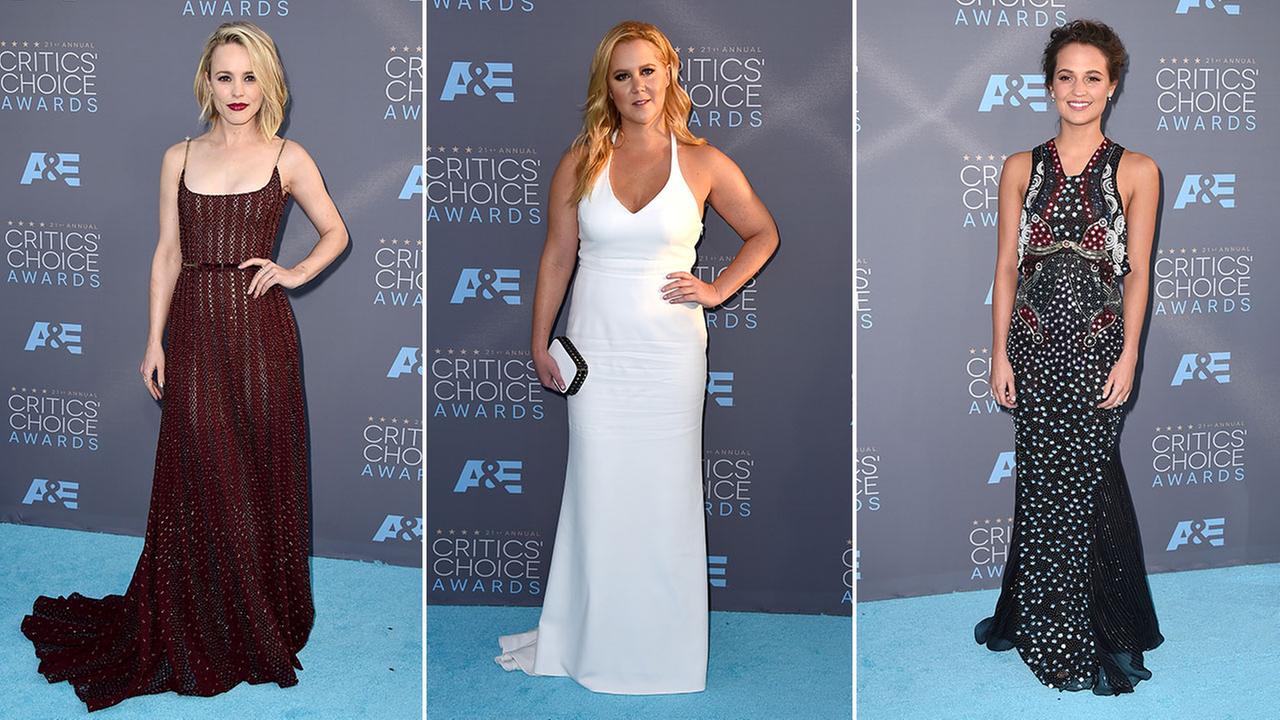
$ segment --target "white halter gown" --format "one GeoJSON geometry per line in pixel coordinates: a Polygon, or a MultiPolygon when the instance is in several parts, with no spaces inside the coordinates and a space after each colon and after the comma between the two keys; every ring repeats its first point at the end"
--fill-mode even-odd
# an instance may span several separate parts
{"type": "Polygon", "coordinates": [[[702,307],[694,302],[672,304],[662,298],[667,273],[692,269],[702,228],[702,211],[680,172],[675,136],[671,137],[670,175],[661,192],[636,213],[629,212],[613,194],[606,164],[588,197],[579,202],[579,268],[572,292],[567,333],[590,367],[581,391],[568,398],[569,446],[564,492],[541,617],[537,629],[498,638],[503,654],[494,659],[505,668],[537,675],[569,676],[592,691],[625,694],[683,693],[705,690],[708,635],[708,585],[701,465],[702,420],[706,378],[706,326],[702,307]]]}

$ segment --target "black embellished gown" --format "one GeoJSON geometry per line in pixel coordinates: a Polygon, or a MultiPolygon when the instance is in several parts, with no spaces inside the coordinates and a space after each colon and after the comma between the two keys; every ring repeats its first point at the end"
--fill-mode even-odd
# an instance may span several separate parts
{"type": "Polygon", "coordinates": [[[314,615],[309,574],[308,449],[296,327],[288,296],[278,284],[256,299],[244,293],[258,267],[236,268],[245,259],[271,256],[286,203],[277,167],[266,186],[253,192],[204,196],[185,187],[185,161],[177,195],[182,263],[167,318],[166,381],[144,546],[126,593],[97,599],[73,593],[68,597],[39,597],[20,627],[32,643],[48,682],[68,681],[91,712],[133,696],[163,692],[208,696],[225,691],[241,682],[296,685],[297,654],[308,638],[314,615]]]}
{"type": "Polygon", "coordinates": [[[1006,345],[1016,387],[1015,428],[1016,499],[1011,543],[995,613],[975,627],[975,640],[996,651],[1015,648],[1042,684],[1061,690],[1089,690],[1104,695],[1132,692],[1135,684],[1152,676],[1143,663],[1143,653],[1163,642],[1152,603],[1135,512],[1117,450],[1122,408],[1097,409],[1108,374],[1123,350],[1121,279],[1129,271],[1124,214],[1115,179],[1123,148],[1105,137],[1080,175],[1066,176],[1052,139],[1032,150],[1032,173],[1020,215],[1018,251],[1020,277],[1006,345]]]}

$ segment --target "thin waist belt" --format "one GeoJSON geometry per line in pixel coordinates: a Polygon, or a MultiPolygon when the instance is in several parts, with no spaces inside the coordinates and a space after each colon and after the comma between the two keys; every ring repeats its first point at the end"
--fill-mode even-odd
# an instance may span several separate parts
{"type": "MultiPolygon", "coordinates": [[[[230,270],[239,269],[240,263],[208,262],[189,262],[186,261],[182,262],[182,269],[210,270],[230,270]]],[[[250,266],[244,270],[256,269],[256,266],[250,266]]]]}

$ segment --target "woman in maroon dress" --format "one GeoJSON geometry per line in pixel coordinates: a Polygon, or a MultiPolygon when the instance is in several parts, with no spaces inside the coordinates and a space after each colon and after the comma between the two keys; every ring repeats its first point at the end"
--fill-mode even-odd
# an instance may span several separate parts
{"type": "Polygon", "coordinates": [[[306,642],[314,617],[309,575],[308,448],[296,326],[285,288],[295,288],[317,276],[347,246],[347,232],[311,158],[299,144],[277,137],[288,96],[274,41],[254,24],[238,22],[221,25],[207,40],[195,77],[195,94],[209,131],[168,148],[161,167],[159,239],[152,263],[149,335],[141,368],[142,382],[163,407],[144,547],[126,594],[93,599],[78,595],[38,598],[22,625],[50,682],[69,681],[91,712],[136,695],[164,692],[209,696],[225,691],[241,682],[296,685],[297,654],[306,642]],[[302,207],[321,237],[304,261],[288,269],[269,260],[289,196],[302,207]]]}

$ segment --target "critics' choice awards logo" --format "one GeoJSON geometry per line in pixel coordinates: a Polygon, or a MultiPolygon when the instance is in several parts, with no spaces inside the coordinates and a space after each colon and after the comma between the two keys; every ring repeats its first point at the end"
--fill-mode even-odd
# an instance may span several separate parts
{"type": "MultiPolygon", "coordinates": [[[[723,303],[705,312],[705,317],[708,328],[728,330],[755,330],[759,323],[759,304],[757,277],[753,276],[742,287],[723,303]]],[[[711,283],[722,274],[734,258],[730,256],[714,256],[701,259],[691,270],[691,274],[704,282],[711,283]]]]}
{"type": "Polygon", "coordinates": [[[422,542],[424,525],[421,517],[406,516],[387,514],[379,525],[371,540],[373,542],[422,542]]]}
{"type": "Polygon", "coordinates": [[[1001,408],[992,395],[989,382],[990,364],[990,349],[986,347],[969,347],[965,363],[965,374],[967,405],[967,415],[988,415],[1000,412],[1001,408]]]}
{"type": "Polygon", "coordinates": [[[1254,260],[1252,249],[1242,246],[1158,249],[1153,268],[1155,279],[1153,285],[1153,316],[1181,316],[1185,315],[1243,313],[1251,311],[1251,273],[1254,260]]]}
{"type": "Polygon", "coordinates": [[[478,12],[491,12],[508,13],[513,12],[532,13],[535,7],[534,0],[430,0],[429,8],[437,11],[478,12]]]}
{"type": "Polygon", "coordinates": [[[1195,14],[1191,11],[1200,10],[1218,10],[1230,16],[1239,16],[1241,11],[1240,3],[1226,2],[1219,0],[1177,0],[1175,14],[1182,15],[1195,14]]]}
{"type": "Polygon", "coordinates": [[[424,62],[421,44],[414,47],[406,45],[399,46],[391,45],[389,49],[389,56],[384,63],[386,108],[383,116],[383,120],[396,120],[417,122],[420,118],[423,93],[423,70],[424,62]]]}
{"type": "Polygon", "coordinates": [[[445,102],[453,102],[461,100],[485,101],[503,103],[516,103],[514,83],[514,65],[509,62],[495,62],[464,60],[455,60],[449,64],[439,100],[445,102]]]}
{"type": "Polygon", "coordinates": [[[713,402],[717,405],[723,407],[730,407],[734,406],[733,391],[734,372],[730,371],[709,371],[706,391],[713,402]]]}
{"type": "Polygon", "coordinates": [[[428,145],[425,166],[418,166],[416,177],[410,178],[414,193],[426,194],[427,222],[467,225],[479,224],[538,225],[542,223],[542,161],[532,148],[428,145]]]}
{"type": "Polygon", "coordinates": [[[871,329],[874,324],[874,316],[872,308],[871,284],[872,268],[869,260],[865,258],[857,258],[855,266],[854,283],[856,320],[858,329],[871,329]]]}
{"type": "Polygon", "coordinates": [[[496,301],[501,304],[514,305],[521,305],[520,284],[520,270],[516,268],[462,268],[452,292],[449,304],[463,304],[469,301],[491,302],[496,301]]]}
{"type": "Polygon", "coordinates": [[[289,0],[184,0],[181,4],[181,15],[192,17],[215,17],[219,18],[285,16],[289,15],[289,0]]]}
{"type": "Polygon", "coordinates": [[[859,568],[860,552],[852,547],[852,539],[848,539],[846,548],[841,555],[844,567],[843,578],[844,589],[841,600],[842,604],[852,604],[852,593],[855,580],[861,580],[859,568]]]}
{"type": "Polygon", "coordinates": [[[16,41],[0,40],[0,110],[26,112],[79,112],[96,113],[98,109],[97,74],[98,53],[92,42],[40,41],[16,41]]]}
{"type": "Polygon", "coordinates": [[[1175,387],[1190,383],[1195,383],[1211,381],[1220,384],[1226,384],[1230,382],[1230,369],[1231,353],[1227,351],[1217,352],[1195,352],[1182,355],[1170,385],[1175,387]]]}
{"type": "Polygon", "coordinates": [[[1003,572],[1008,555],[1008,546],[1010,541],[1012,518],[997,518],[991,519],[974,520],[969,533],[970,558],[972,566],[970,581],[983,581],[1002,577],[1003,572]]]}
{"type": "Polygon", "coordinates": [[[1225,528],[1225,517],[1210,518],[1180,521],[1175,528],[1165,549],[1171,552],[1187,546],[1206,547],[1204,546],[1220,547],[1225,544],[1224,532],[1225,528]]]}
{"type": "Polygon", "coordinates": [[[1044,83],[1044,76],[1038,72],[1028,74],[990,74],[978,105],[978,112],[991,112],[997,108],[1010,108],[1027,110],[1035,112],[1046,112],[1048,106],[1046,101],[1047,93],[1044,83]]]}
{"type": "Polygon", "coordinates": [[[524,464],[519,460],[468,459],[464,463],[453,489],[453,493],[465,493],[472,490],[487,491],[496,491],[509,494],[523,494],[522,473],[524,464]]]}
{"type": "Polygon", "coordinates": [[[1157,488],[1215,485],[1245,481],[1245,454],[1248,430],[1243,422],[1217,422],[1157,427],[1151,441],[1153,478],[1152,487],[1157,488]]]}
{"type": "Polygon", "coordinates": [[[428,559],[432,591],[461,595],[480,593],[513,596],[540,596],[543,588],[543,540],[537,531],[445,529],[437,528],[429,546],[428,559]]]}
{"type": "Polygon", "coordinates": [[[35,478],[31,483],[22,501],[26,505],[40,504],[50,506],[57,506],[70,510],[76,510],[78,506],[78,493],[79,483],[62,480],[35,478]]]}
{"type": "Polygon", "coordinates": [[[953,0],[956,11],[954,19],[954,27],[1039,28],[1065,25],[1068,17],[1067,4],[1065,0],[953,0]]]}
{"type": "Polygon", "coordinates": [[[99,422],[100,402],[96,393],[60,390],[43,388],[11,387],[7,400],[9,444],[62,449],[95,451],[99,449],[99,422]]]}
{"type": "Polygon", "coordinates": [[[720,449],[703,452],[703,483],[705,511],[708,517],[734,517],[745,518],[751,516],[751,487],[754,470],[754,459],[748,449],[720,449]]]}
{"type": "Polygon", "coordinates": [[[855,486],[855,511],[859,511],[865,507],[870,511],[879,511],[882,501],[879,489],[879,467],[881,460],[880,454],[877,448],[873,446],[857,448],[855,456],[854,478],[855,486]]]}
{"type": "Polygon", "coordinates": [[[82,327],[79,323],[48,321],[35,321],[24,345],[24,350],[30,352],[45,349],[64,351],[73,355],[82,355],[81,335],[82,327]]]}
{"type": "Polygon", "coordinates": [[[764,123],[764,100],[766,93],[764,82],[765,59],[760,48],[752,46],[704,46],[676,47],[677,52],[684,51],[681,58],[680,81],[692,101],[692,111],[688,121],[689,128],[695,132],[711,128],[760,128],[764,123]]]}
{"type": "Polygon", "coordinates": [[[1240,131],[1251,132],[1257,128],[1256,108],[1258,99],[1259,68],[1255,59],[1243,57],[1176,56],[1159,58],[1159,66],[1154,75],[1157,118],[1155,126],[1157,131],[1235,132],[1240,131]]]}
{"type": "Polygon", "coordinates": [[[424,283],[422,240],[379,238],[378,245],[373,248],[374,285],[373,306],[417,308],[421,306],[424,283]]]}
{"type": "Polygon", "coordinates": [[[538,380],[529,350],[483,350],[467,348],[435,347],[431,352],[428,386],[430,417],[473,420],[542,420],[545,414],[542,403],[544,390],[538,380]]]}
{"type": "Polygon", "coordinates": [[[5,261],[8,269],[5,278],[7,283],[67,288],[100,288],[100,252],[101,234],[94,225],[8,220],[5,228],[4,243],[5,261]]]}
{"type": "Polygon", "coordinates": [[[1235,191],[1236,175],[1232,173],[1216,173],[1212,174],[1190,174],[1186,175],[1175,198],[1173,209],[1178,210],[1197,205],[1215,205],[1222,208],[1231,209],[1235,207],[1235,191]]]}
{"type": "Polygon", "coordinates": [[[421,482],[423,478],[422,455],[421,445],[423,434],[420,419],[379,416],[367,416],[361,435],[363,464],[359,477],[421,482]]]}
{"type": "Polygon", "coordinates": [[[79,160],[81,156],[77,153],[43,151],[39,150],[29,154],[19,181],[19,185],[32,185],[38,183],[64,184],[70,187],[81,187],[79,160]]]}
{"type": "MultiPolygon", "coordinates": [[[[959,189],[963,211],[961,228],[989,230],[996,227],[997,221],[999,181],[1003,162],[1008,155],[974,153],[963,155],[959,173],[959,189]]],[[[988,237],[985,232],[982,237],[988,237]]]]}

